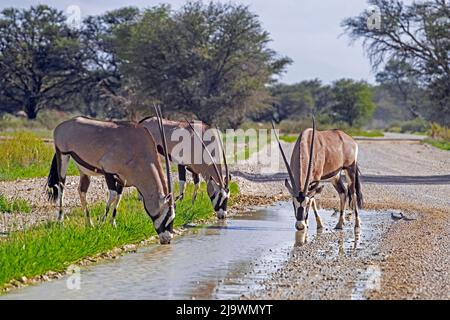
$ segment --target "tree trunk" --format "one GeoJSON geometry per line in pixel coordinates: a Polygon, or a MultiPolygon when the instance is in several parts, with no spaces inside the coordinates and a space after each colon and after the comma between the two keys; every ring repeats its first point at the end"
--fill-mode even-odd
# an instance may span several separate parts
{"type": "Polygon", "coordinates": [[[35,120],[37,116],[38,111],[37,108],[38,104],[36,99],[34,98],[28,98],[25,104],[25,110],[24,110],[27,115],[27,118],[30,120],[35,120]]]}

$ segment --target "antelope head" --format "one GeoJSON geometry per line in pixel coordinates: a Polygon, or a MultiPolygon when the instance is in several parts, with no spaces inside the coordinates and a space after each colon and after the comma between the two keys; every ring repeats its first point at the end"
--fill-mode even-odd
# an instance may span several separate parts
{"type": "Polygon", "coordinates": [[[158,124],[163,143],[164,153],[166,165],[167,187],[168,192],[165,196],[160,196],[159,204],[159,208],[157,217],[154,221],[154,226],[158,234],[159,238],[161,244],[169,244],[172,238],[173,228],[173,223],[175,216],[175,200],[174,200],[172,183],[170,169],[170,161],[168,155],[166,138],[163,125],[162,124],[162,114],[159,106],[154,106],[158,119],[158,124]]]}
{"type": "MultiPolygon", "coordinates": [[[[282,156],[284,162],[288,172],[289,178],[285,180],[285,185],[292,197],[296,220],[296,228],[300,231],[306,229],[307,225],[305,212],[310,200],[314,197],[315,194],[320,192],[321,190],[316,183],[310,186],[310,179],[314,156],[314,143],[316,127],[315,126],[315,120],[313,116],[313,129],[309,155],[310,155],[305,183],[302,189],[298,186],[294,178],[294,174],[288,162],[275,129],[273,122],[272,124],[275,134],[282,156]]],[[[301,166],[298,172],[294,172],[299,176],[299,181],[301,184],[301,166]]],[[[300,142],[302,138],[302,133],[299,138],[300,142]]],[[[297,145],[301,148],[301,144],[297,145]]],[[[301,150],[299,150],[299,154],[301,154],[301,150]]]]}
{"type": "Polygon", "coordinates": [[[208,156],[210,158],[211,164],[214,170],[215,176],[211,175],[207,181],[207,192],[216,213],[217,219],[225,219],[227,215],[227,205],[228,199],[230,195],[230,191],[229,187],[230,177],[229,170],[226,158],[224,149],[219,130],[217,128],[218,136],[214,135],[215,141],[218,141],[221,151],[224,163],[225,171],[225,177],[223,177],[221,170],[219,170],[217,165],[214,160],[210,152],[206,146],[203,140],[195,130],[189,121],[186,120],[194,133],[201,142],[204,149],[205,149],[208,156]]]}

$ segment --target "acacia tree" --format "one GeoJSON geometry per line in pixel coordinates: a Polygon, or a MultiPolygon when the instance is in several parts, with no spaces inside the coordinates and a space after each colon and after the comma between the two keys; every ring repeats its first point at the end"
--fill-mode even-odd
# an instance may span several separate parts
{"type": "Polygon", "coordinates": [[[111,11],[99,16],[90,16],[85,19],[83,25],[81,32],[81,40],[86,58],[86,65],[89,71],[89,85],[83,86],[80,96],[83,97],[84,107],[84,113],[94,117],[101,113],[104,117],[115,118],[120,118],[125,117],[134,118],[130,115],[133,103],[133,99],[132,90],[126,85],[127,79],[125,79],[119,68],[122,62],[117,53],[114,39],[116,30],[120,28],[123,31],[128,30],[124,27],[135,22],[139,15],[139,9],[132,7],[126,7],[111,11]]]}
{"type": "Polygon", "coordinates": [[[375,105],[373,102],[373,92],[367,83],[363,82],[359,82],[349,79],[343,79],[335,82],[332,89],[333,95],[334,103],[331,109],[334,117],[336,121],[342,121],[347,123],[351,126],[358,126],[362,125],[371,118],[375,109],[375,105]]]}
{"type": "Polygon", "coordinates": [[[372,13],[367,10],[358,16],[346,19],[341,23],[352,40],[363,39],[364,46],[374,68],[379,70],[388,61],[393,60],[402,61],[411,67],[421,84],[428,89],[429,95],[436,106],[434,118],[441,123],[450,124],[450,63],[449,59],[450,45],[450,8],[447,0],[438,0],[420,1],[407,5],[398,0],[369,0],[369,4],[378,7],[381,18],[381,24],[379,28],[367,23],[372,13]]]}
{"type": "Polygon", "coordinates": [[[64,103],[71,95],[76,94],[86,77],[83,67],[84,55],[80,45],[78,31],[69,28],[66,24],[66,18],[62,12],[51,8],[45,5],[40,5],[27,9],[4,9],[0,14],[0,70],[2,77],[0,93],[2,102],[22,109],[27,115],[29,119],[35,119],[39,111],[44,108],[53,107],[64,103]]]}
{"type": "Polygon", "coordinates": [[[269,97],[266,85],[272,82],[272,76],[281,73],[290,60],[286,58],[279,58],[275,52],[268,48],[269,34],[263,30],[257,16],[249,11],[247,7],[240,5],[213,3],[205,5],[200,2],[191,2],[175,12],[165,5],[146,10],[139,22],[116,30],[116,44],[123,63],[120,70],[150,99],[156,99],[164,105],[166,110],[188,113],[192,113],[206,123],[220,122],[235,127],[245,119],[246,114],[264,104],[269,97]]]}
{"type": "Polygon", "coordinates": [[[413,118],[423,118],[422,112],[428,105],[424,88],[420,87],[420,82],[414,69],[408,64],[403,61],[395,60],[390,60],[381,72],[377,73],[376,78],[377,82],[394,97],[398,99],[402,106],[407,109],[413,118]]]}

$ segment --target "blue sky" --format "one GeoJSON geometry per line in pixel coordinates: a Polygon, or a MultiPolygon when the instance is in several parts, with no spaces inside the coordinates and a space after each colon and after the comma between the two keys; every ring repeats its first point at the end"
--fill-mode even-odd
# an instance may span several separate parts
{"type": "MultiPolygon", "coordinates": [[[[356,43],[349,47],[349,39],[344,35],[340,23],[344,18],[358,14],[368,7],[366,0],[243,0],[234,2],[248,4],[252,11],[259,15],[265,29],[269,31],[273,40],[271,47],[281,54],[289,56],[294,62],[280,80],[287,83],[293,83],[308,79],[319,78],[327,84],[342,77],[373,82],[374,78],[368,60],[365,56],[360,43],[356,43]]],[[[22,0],[1,0],[0,9],[11,6],[22,7],[43,3],[64,10],[71,5],[76,5],[80,7],[82,16],[97,14],[127,5],[137,6],[142,8],[149,7],[162,3],[170,3],[174,9],[179,7],[185,2],[181,0],[129,0],[125,1],[117,0],[42,0],[38,1],[22,0]]]]}

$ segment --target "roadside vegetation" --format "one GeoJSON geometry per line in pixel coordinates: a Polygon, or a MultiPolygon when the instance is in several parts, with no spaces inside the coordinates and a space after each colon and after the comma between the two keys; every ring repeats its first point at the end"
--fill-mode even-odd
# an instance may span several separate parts
{"type": "MultiPolygon", "coordinates": [[[[41,177],[47,176],[54,153],[53,145],[45,143],[35,133],[29,132],[16,132],[13,136],[6,140],[0,141],[0,181],[41,177]]],[[[67,171],[69,175],[73,175],[78,172],[72,161],[67,171]]]]}
{"type": "Polygon", "coordinates": [[[436,123],[432,123],[430,127],[429,138],[425,139],[425,142],[430,144],[440,149],[450,151],[450,128],[442,126],[436,123]]]}
{"type": "Polygon", "coordinates": [[[0,194],[0,214],[3,213],[30,213],[31,211],[31,205],[26,200],[19,198],[8,199],[4,196],[0,194]]]}
{"type": "MultiPolygon", "coordinates": [[[[125,196],[120,204],[117,219],[117,227],[113,228],[108,221],[101,225],[98,221],[98,217],[102,215],[105,207],[104,203],[98,203],[89,207],[95,223],[95,227],[89,227],[85,225],[84,213],[78,208],[67,214],[63,224],[53,221],[33,227],[27,230],[14,232],[0,242],[0,288],[13,279],[29,278],[44,274],[49,271],[60,272],[65,270],[68,266],[77,262],[86,257],[93,256],[127,244],[136,244],[156,234],[150,218],[146,214],[141,202],[137,200],[136,192],[125,196]]],[[[188,223],[208,220],[214,215],[210,200],[206,193],[206,184],[202,183],[195,205],[191,205],[192,184],[187,184],[186,197],[178,203],[174,227],[178,228],[188,223]]],[[[237,184],[231,183],[231,205],[234,197],[239,193],[237,184]]]]}

